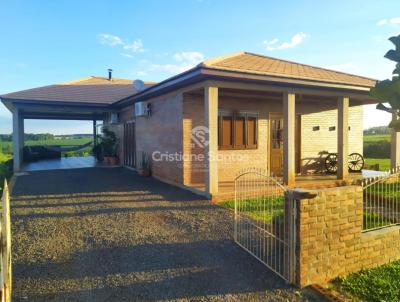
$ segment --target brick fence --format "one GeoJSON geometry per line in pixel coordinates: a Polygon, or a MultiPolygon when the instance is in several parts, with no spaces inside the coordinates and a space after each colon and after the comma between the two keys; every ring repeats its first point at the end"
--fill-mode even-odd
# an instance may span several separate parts
{"type": "Polygon", "coordinates": [[[302,287],[314,283],[325,284],[335,277],[346,275],[364,268],[374,267],[396,259],[400,258],[400,226],[394,226],[364,233],[362,229],[363,209],[363,194],[362,187],[356,186],[345,186],[312,191],[318,195],[314,198],[296,201],[297,205],[296,251],[297,265],[297,284],[302,287]]]}

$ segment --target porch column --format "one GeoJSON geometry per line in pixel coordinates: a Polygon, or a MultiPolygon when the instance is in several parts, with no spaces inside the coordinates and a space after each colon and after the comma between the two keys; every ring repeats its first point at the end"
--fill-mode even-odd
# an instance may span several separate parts
{"type": "Polygon", "coordinates": [[[15,106],[13,113],[13,168],[14,172],[19,172],[21,169],[22,164],[23,160],[24,134],[24,120],[22,116],[21,111],[17,108],[15,106]]]}
{"type": "Polygon", "coordinates": [[[93,120],[93,145],[96,146],[97,144],[97,121],[95,120],[93,120]]]}
{"type": "Polygon", "coordinates": [[[348,121],[349,97],[339,97],[337,102],[338,110],[337,145],[337,151],[338,155],[337,160],[338,160],[337,165],[338,166],[337,173],[337,179],[344,180],[348,177],[348,129],[349,126],[348,121]]]}
{"type": "Polygon", "coordinates": [[[218,192],[218,163],[217,159],[218,151],[218,88],[214,87],[206,86],[204,89],[204,118],[205,126],[208,130],[205,131],[205,136],[206,140],[205,147],[205,190],[211,197],[218,192]]]}
{"type": "Polygon", "coordinates": [[[285,92],[283,95],[283,159],[283,180],[286,185],[291,186],[295,185],[295,93],[291,92],[285,92]]]}
{"type": "MultiPolygon", "coordinates": [[[[391,153],[390,151],[391,159],[391,169],[393,169],[397,168],[400,164],[400,132],[397,132],[393,129],[391,129],[391,153]]],[[[392,121],[394,121],[398,119],[397,112],[392,114],[392,121]]]]}

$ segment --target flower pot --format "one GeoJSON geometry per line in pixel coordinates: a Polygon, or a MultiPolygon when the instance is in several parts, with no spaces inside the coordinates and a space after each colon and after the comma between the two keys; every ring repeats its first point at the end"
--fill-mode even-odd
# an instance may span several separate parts
{"type": "Polygon", "coordinates": [[[116,157],[109,157],[108,161],[109,159],[109,164],[112,165],[117,165],[118,161],[118,158],[116,157]]]}
{"type": "Polygon", "coordinates": [[[150,170],[139,169],[138,172],[139,175],[145,177],[149,177],[150,175],[150,170]]]}

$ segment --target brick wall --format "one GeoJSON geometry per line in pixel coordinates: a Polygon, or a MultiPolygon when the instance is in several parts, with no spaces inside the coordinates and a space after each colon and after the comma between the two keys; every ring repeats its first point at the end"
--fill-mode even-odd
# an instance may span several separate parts
{"type": "MultiPolygon", "coordinates": [[[[254,100],[245,100],[242,98],[226,97],[220,96],[218,105],[219,109],[235,111],[244,110],[254,111],[259,113],[259,125],[258,148],[251,150],[219,150],[219,154],[223,156],[224,160],[218,162],[218,172],[219,182],[230,181],[234,179],[241,169],[248,167],[250,162],[252,166],[267,167],[268,155],[268,117],[270,110],[277,110],[282,107],[277,103],[262,102],[254,100]],[[236,157],[239,153],[245,161],[242,161],[236,157]]],[[[185,94],[183,104],[183,112],[184,119],[183,123],[184,153],[189,156],[191,154],[204,154],[204,148],[200,148],[194,144],[191,138],[191,131],[193,127],[200,126],[204,126],[204,101],[202,95],[185,94]]],[[[184,166],[184,185],[194,185],[204,184],[204,171],[202,163],[195,163],[194,167],[188,160],[184,166]]]]}
{"type": "Polygon", "coordinates": [[[389,227],[369,232],[362,232],[363,203],[362,188],[358,186],[346,186],[319,190],[316,198],[298,201],[297,214],[297,260],[298,284],[302,287],[314,283],[325,284],[330,280],[341,275],[346,275],[364,268],[374,267],[396,259],[400,258],[400,226],[389,227]]]}
{"type": "Polygon", "coordinates": [[[119,148],[120,160],[123,164],[123,123],[135,120],[136,150],[138,160],[142,151],[146,152],[150,155],[152,175],[165,181],[178,185],[183,183],[182,176],[182,163],[174,161],[156,161],[152,160],[152,156],[153,152],[159,152],[165,154],[169,154],[182,153],[182,94],[168,94],[163,96],[151,99],[146,103],[150,103],[152,112],[150,117],[134,117],[134,106],[129,106],[120,111],[120,124],[113,126],[118,134],[120,143],[119,148]]]}

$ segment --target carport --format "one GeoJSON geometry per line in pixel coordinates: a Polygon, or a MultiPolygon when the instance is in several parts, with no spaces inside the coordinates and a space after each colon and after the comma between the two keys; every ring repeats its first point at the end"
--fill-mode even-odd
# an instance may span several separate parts
{"type": "Polygon", "coordinates": [[[96,136],[96,125],[97,121],[101,121],[106,124],[111,113],[117,113],[117,110],[110,107],[113,103],[133,95],[136,91],[132,84],[132,80],[118,79],[113,79],[110,73],[108,78],[96,77],[90,77],[75,81],[36,88],[7,94],[0,96],[2,103],[11,111],[13,118],[13,144],[14,172],[21,171],[23,165],[24,131],[24,120],[29,119],[62,120],[84,120],[93,121],[93,131],[94,139],[96,136]]]}

